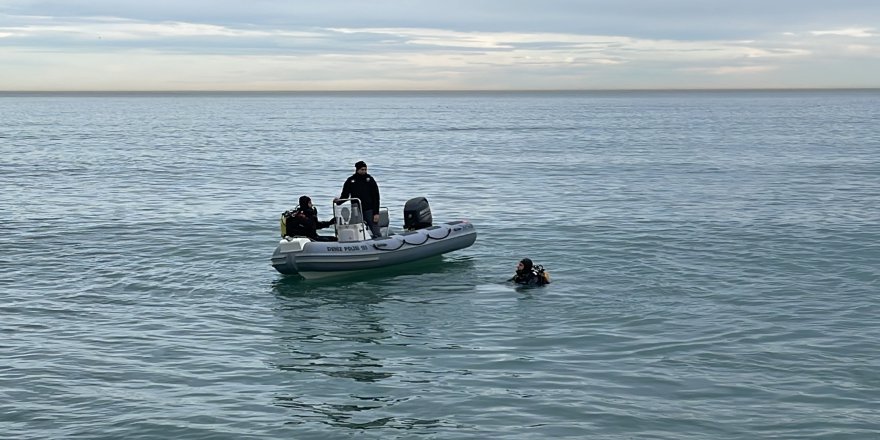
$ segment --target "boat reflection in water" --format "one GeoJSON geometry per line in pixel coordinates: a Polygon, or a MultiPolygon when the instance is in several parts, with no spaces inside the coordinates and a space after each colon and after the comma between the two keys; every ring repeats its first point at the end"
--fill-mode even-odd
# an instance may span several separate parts
{"type": "Polygon", "coordinates": [[[355,430],[376,429],[397,429],[411,433],[442,427],[453,428],[453,422],[423,416],[431,413],[419,409],[436,385],[431,381],[449,372],[429,370],[436,369],[431,362],[437,352],[430,344],[418,342],[429,329],[415,327],[400,316],[416,310],[428,309],[437,297],[412,291],[425,283],[441,284],[452,275],[468,277],[473,270],[473,260],[438,257],[400,266],[388,273],[389,269],[377,269],[378,273],[349,280],[337,279],[314,282],[295,277],[284,277],[274,281],[272,286],[277,302],[274,311],[278,323],[273,327],[277,350],[267,356],[266,363],[281,373],[273,395],[273,403],[289,412],[285,418],[320,437],[328,426],[355,430]]]}

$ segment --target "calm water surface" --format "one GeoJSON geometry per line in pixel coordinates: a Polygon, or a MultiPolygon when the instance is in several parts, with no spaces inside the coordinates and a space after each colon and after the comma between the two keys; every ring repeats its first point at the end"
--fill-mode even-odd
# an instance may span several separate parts
{"type": "Polygon", "coordinates": [[[0,107],[0,439],[323,438],[875,439],[880,431],[880,99],[879,91],[317,94],[1,95],[0,107]],[[470,219],[481,234],[473,247],[437,259],[357,278],[315,283],[277,274],[268,263],[278,238],[278,215],[304,194],[312,195],[323,219],[356,160],[366,160],[398,227],[406,199],[425,195],[437,221],[470,219]],[[517,289],[504,282],[524,255],[549,268],[554,283],[541,289],[517,289]]]}

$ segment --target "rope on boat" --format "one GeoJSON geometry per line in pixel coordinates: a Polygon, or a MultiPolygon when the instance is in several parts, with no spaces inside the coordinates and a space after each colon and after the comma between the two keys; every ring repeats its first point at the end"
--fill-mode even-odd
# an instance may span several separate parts
{"type": "Polygon", "coordinates": [[[376,243],[373,244],[374,249],[382,251],[394,251],[399,249],[408,244],[412,246],[418,246],[427,243],[429,239],[442,240],[446,238],[451,234],[452,230],[451,228],[447,228],[446,236],[440,237],[434,237],[427,233],[424,241],[420,243],[413,243],[407,242],[405,237],[401,240],[401,244],[397,247],[392,249],[388,248],[384,248],[378,247],[376,243]]]}

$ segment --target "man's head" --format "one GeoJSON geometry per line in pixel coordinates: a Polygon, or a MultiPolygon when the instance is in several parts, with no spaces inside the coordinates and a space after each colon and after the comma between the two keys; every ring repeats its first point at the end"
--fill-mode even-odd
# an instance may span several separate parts
{"type": "Polygon", "coordinates": [[[365,174],[367,171],[367,164],[363,161],[359,161],[355,164],[356,172],[360,174],[365,174]]]}
{"type": "Polygon", "coordinates": [[[302,208],[309,208],[311,205],[311,200],[309,196],[304,195],[299,198],[299,207],[302,208]]]}

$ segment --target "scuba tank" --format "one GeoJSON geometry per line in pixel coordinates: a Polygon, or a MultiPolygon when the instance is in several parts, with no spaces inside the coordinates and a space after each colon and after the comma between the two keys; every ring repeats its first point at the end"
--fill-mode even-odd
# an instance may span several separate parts
{"type": "Polygon", "coordinates": [[[519,269],[514,277],[508,280],[520,285],[531,286],[542,286],[550,283],[550,274],[540,265],[535,265],[527,271],[520,272],[519,269]]]}
{"type": "Polygon", "coordinates": [[[533,272],[538,276],[540,280],[540,284],[549,284],[551,281],[549,272],[546,271],[542,265],[537,265],[533,267],[533,272]]]}
{"type": "Polygon", "coordinates": [[[300,208],[298,206],[293,209],[285,211],[281,214],[280,223],[280,230],[282,238],[290,235],[289,231],[289,227],[293,227],[293,222],[289,222],[298,212],[300,208]]]}

